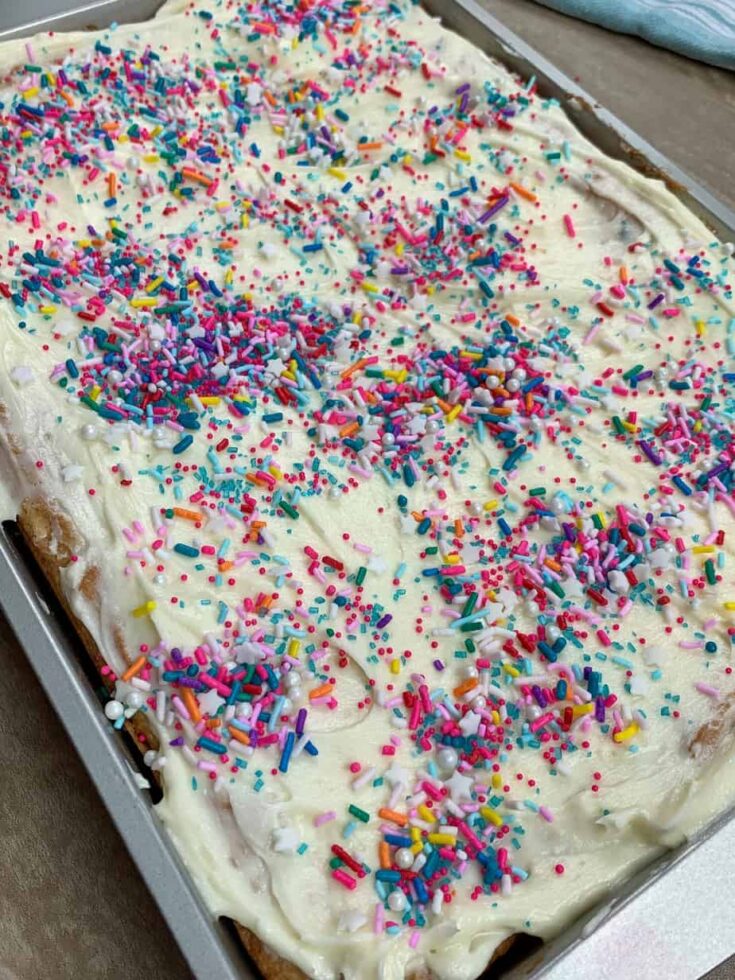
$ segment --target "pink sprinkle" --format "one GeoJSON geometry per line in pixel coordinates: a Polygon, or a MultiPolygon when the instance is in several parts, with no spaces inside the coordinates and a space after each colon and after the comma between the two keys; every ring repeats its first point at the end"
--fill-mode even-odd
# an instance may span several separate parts
{"type": "Polygon", "coordinates": [[[553,814],[549,808],[545,806],[539,807],[539,812],[543,819],[550,823],[554,820],[553,814]]]}
{"type": "Polygon", "coordinates": [[[341,869],[337,868],[332,871],[332,877],[346,888],[350,890],[355,890],[357,883],[357,881],[341,869]]]}
{"type": "Polygon", "coordinates": [[[385,921],[383,904],[379,902],[375,905],[374,928],[374,933],[378,934],[383,933],[385,921]]]}
{"type": "Polygon", "coordinates": [[[564,224],[568,235],[571,239],[576,237],[576,233],[571,216],[566,213],[563,217],[564,224]]]}
{"type": "Polygon", "coordinates": [[[695,687],[699,692],[715,699],[719,699],[721,695],[717,689],[710,685],[703,682],[696,682],[695,687]]]}
{"type": "Polygon", "coordinates": [[[315,827],[319,827],[336,819],[337,815],[335,811],[326,811],[313,817],[313,823],[315,827]]]}
{"type": "Polygon", "coordinates": [[[410,947],[414,949],[416,948],[419,942],[420,938],[420,934],[418,930],[414,930],[411,935],[409,942],[410,947]]]}

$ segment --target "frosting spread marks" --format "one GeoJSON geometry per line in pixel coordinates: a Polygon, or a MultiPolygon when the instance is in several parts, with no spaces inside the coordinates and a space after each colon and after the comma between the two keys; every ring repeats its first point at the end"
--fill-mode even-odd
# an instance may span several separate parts
{"type": "Polygon", "coordinates": [[[101,564],[112,613],[132,643],[129,663],[102,642],[116,690],[105,711],[116,726],[143,710],[160,736],[147,761],[165,774],[162,812],[213,909],[235,916],[315,976],[400,975],[424,962],[440,976],[476,976],[501,938],[523,929],[546,936],[633,866],[725,804],[727,779],[713,793],[689,746],[700,725],[730,703],[735,594],[732,571],[735,343],[729,252],[663,188],[602,156],[573,130],[559,108],[408,4],[169,4],[150,27],[51,39],[1,48],[0,173],[3,371],[0,392],[12,428],[27,438],[18,468],[64,499],[88,539],[77,566],[101,564]]]}

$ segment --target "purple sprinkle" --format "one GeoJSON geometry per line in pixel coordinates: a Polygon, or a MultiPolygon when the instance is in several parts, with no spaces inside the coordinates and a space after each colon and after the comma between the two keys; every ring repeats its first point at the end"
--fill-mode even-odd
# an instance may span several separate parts
{"type": "Polygon", "coordinates": [[[656,466],[660,466],[662,462],[662,458],[646,440],[639,440],[637,444],[652,464],[656,466]]]}
{"type": "Polygon", "coordinates": [[[509,197],[506,196],[501,198],[480,216],[478,223],[483,224],[501,210],[509,201],[509,197]]]}
{"type": "Polygon", "coordinates": [[[376,625],[378,629],[381,629],[388,625],[393,618],[391,614],[385,614],[377,623],[376,625]]]}
{"type": "Polygon", "coordinates": [[[648,304],[647,309],[652,310],[660,304],[664,300],[665,296],[663,293],[660,293],[648,304]]]}
{"type": "Polygon", "coordinates": [[[603,697],[597,697],[595,700],[595,720],[601,723],[605,721],[605,705],[603,697]]]}
{"type": "Polygon", "coordinates": [[[295,730],[297,735],[300,736],[303,734],[306,719],[307,715],[307,711],[305,708],[301,708],[298,713],[296,721],[295,730]]]}
{"type": "Polygon", "coordinates": [[[547,706],[548,700],[542,689],[537,685],[532,685],[531,691],[539,706],[543,708],[547,706]]]}

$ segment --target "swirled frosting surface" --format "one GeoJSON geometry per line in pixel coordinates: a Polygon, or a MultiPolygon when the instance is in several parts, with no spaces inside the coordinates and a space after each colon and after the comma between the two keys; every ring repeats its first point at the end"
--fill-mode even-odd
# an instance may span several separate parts
{"type": "Polygon", "coordinates": [[[664,186],[603,155],[573,128],[561,109],[405,0],[290,4],[174,3],[148,24],[0,45],[0,425],[8,513],[35,493],[53,499],[72,520],[79,542],[63,569],[64,588],[117,678],[107,713],[114,725],[145,711],[160,742],[146,757],[163,778],[162,817],[213,913],[232,916],[313,977],[397,979],[421,969],[456,980],[478,976],[503,938],[521,931],[548,938],[635,869],[725,808],[735,793],[729,730],[732,724],[735,342],[729,252],[664,186]],[[94,601],[80,587],[92,567],[99,578],[94,601]]]}

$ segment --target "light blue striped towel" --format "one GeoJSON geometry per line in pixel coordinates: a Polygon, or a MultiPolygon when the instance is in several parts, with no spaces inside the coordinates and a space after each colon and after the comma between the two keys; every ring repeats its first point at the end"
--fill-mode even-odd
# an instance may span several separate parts
{"type": "Polygon", "coordinates": [[[668,48],[686,56],[725,68],[735,69],[735,0],[536,0],[546,5],[567,14],[595,23],[612,30],[640,36],[657,45],[668,48]]]}

